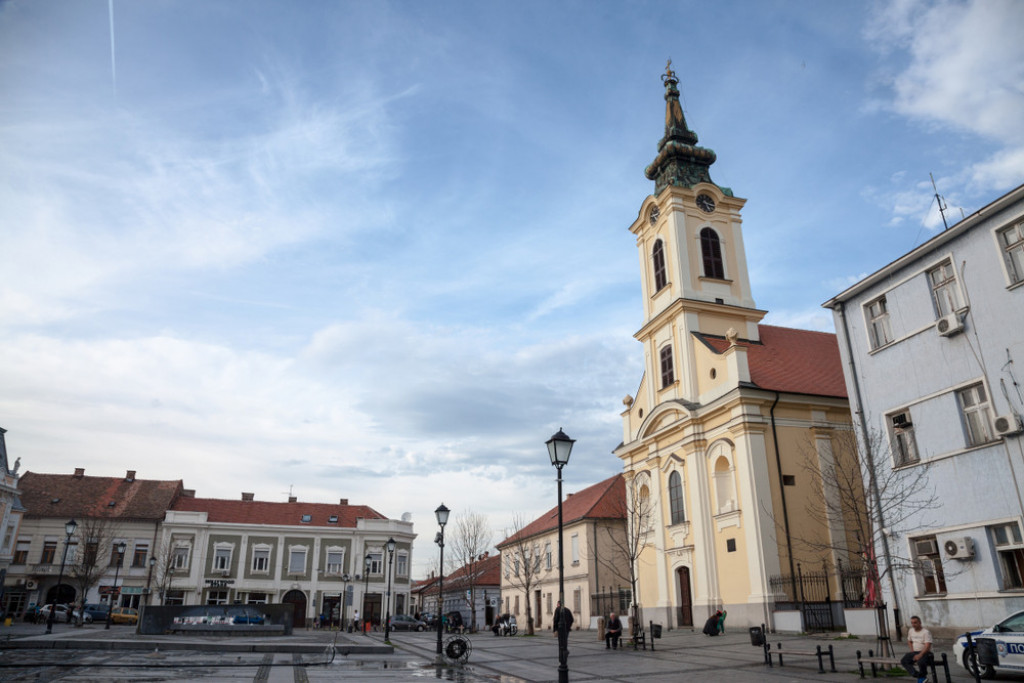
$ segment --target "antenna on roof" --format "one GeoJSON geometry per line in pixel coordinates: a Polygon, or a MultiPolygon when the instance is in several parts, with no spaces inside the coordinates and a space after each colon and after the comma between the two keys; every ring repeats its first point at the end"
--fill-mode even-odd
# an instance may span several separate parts
{"type": "Polygon", "coordinates": [[[938,193],[936,184],[933,175],[929,173],[933,187],[935,191],[935,197],[937,201],[939,210],[943,220],[944,228],[948,230],[948,224],[946,220],[945,211],[947,207],[943,199],[938,193]]]}
{"type": "Polygon", "coordinates": [[[287,493],[289,500],[293,495],[293,484],[290,484],[289,486],[289,490],[287,493]]]}

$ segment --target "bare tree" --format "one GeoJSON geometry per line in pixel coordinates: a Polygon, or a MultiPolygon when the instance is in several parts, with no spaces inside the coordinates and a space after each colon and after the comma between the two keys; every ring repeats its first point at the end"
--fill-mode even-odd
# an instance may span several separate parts
{"type": "Polygon", "coordinates": [[[164,604],[173,577],[175,565],[175,550],[169,539],[164,539],[155,549],[152,556],[155,561],[152,567],[151,585],[153,590],[159,595],[160,604],[164,604]]]}
{"type": "Polygon", "coordinates": [[[502,561],[505,565],[504,570],[507,575],[512,586],[523,591],[525,595],[525,604],[527,623],[527,635],[534,635],[534,621],[532,613],[530,598],[532,588],[536,582],[541,571],[541,560],[540,553],[534,549],[534,540],[522,534],[528,524],[520,513],[516,513],[513,517],[511,531],[505,529],[505,535],[509,542],[505,544],[502,550],[502,561]]]}
{"type": "Polygon", "coordinates": [[[452,567],[453,571],[463,567],[463,579],[469,593],[468,601],[471,614],[471,630],[477,631],[475,599],[476,575],[475,566],[481,559],[484,552],[490,549],[493,535],[486,516],[470,511],[456,518],[454,528],[449,540],[452,567]]]}
{"type": "Polygon", "coordinates": [[[597,553],[595,548],[596,559],[616,576],[629,583],[632,592],[631,611],[634,633],[641,622],[638,600],[638,563],[640,557],[649,544],[653,527],[653,506],[646,478],[635,477],[625,482],[623,496],[617,499],[612,512],[614,519],[604,526],[611,553],[597,553]],[[620,516],[623,522],[617,523],[620,516]]]}
{"type": "Polygon", "coordinates": [[[112,563],[111,553],[115,553],[113,543],[119,530],[114,520],[106,518],[95,518],[87,517],[78,522],[78,537],[83,540],[68,563],[67,574],[69,579],[76,588],[79,596],[79,604],[84,606],[86,597],[90,589],[97,585],[112,563]]]}

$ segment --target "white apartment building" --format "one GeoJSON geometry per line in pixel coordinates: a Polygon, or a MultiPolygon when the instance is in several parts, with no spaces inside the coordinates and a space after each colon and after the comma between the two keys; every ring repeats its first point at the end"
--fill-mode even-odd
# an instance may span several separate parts
{"type": "Polygon", "coordinates": [[[924,509],[901,521],[883,520],[874,542],[881,570],[893,569],[881,582],[886,600],[901,609],[904,625],[916,613],[930,629],[951,633],[993,624],[1011,611],[1024,608],[1024,385],[1024,184],[986,206],[824,303],[834,313],[852,409],[857,418],[862,458],[870,454],[886,466],[877,470],[885,482],[899,481],[907,494],[907,507],[924,502],[924,509]]]}

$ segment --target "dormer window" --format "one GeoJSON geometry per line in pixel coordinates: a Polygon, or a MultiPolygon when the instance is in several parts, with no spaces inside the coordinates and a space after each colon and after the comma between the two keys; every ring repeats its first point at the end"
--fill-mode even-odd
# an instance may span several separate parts
{"type": "Polygon", "coordinates": [[[659,239],[655,243],[652,250],[652,260],[655,282],[655,292],[659,291],[667,285],[667,276],[665,259],[663,242],[659,239]]]}
{"type": "Polygon", "coordinates": [[[301,523],[306,524],[311,523],[312,517],[310,514],[303,514],[301,517],[301,523]]]}
{"type": "Polygon", "coordinates": [[[328,521],[328,523],[333,524],[337,524],[338,522],[338,516],[336,515],[330,515],[328,521]]]}

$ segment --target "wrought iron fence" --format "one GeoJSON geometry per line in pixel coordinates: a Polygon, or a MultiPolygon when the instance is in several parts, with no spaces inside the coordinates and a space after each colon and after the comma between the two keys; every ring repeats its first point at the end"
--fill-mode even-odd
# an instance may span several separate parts
{"type": "Polygon", "coordinates": [[[769,577],[769,586],[776,597],[775,608],[779,610],[801,610],[804,614],[805,626],[810,630],[831,630],[835,625],[834,603],[841,603],[841,607],[857,607],[862,605],[864,600],[865,570],[861,566],[845,567],[840,560],[834,569],[823,561],[820,570],[805,571],[798,562],[796,574],[783,574],[769,577]],[[840,594],[832,596],[833,587],[839,588],[840,594]]]}
{"type": "Polygon", "coordinates": [[[627,588],[619,587],[614,588],[610,587],[602,587],[599,593],[591,593],[591,614],[605,616],[614,611],[623,615],[628,614],[632,600],[631,590],[627,588]]]}

